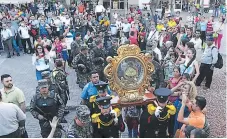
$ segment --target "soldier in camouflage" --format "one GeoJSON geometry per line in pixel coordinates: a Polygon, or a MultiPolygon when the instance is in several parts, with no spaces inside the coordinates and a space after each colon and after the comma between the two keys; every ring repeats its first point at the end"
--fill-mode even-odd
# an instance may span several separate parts
{"type": "Polygon", "coordinates": [[[99,74],[100,80],[105,81],[106,81],[106,79],[103,71],[105,67],[105,58],[106,60],[105,52],[103,48],[103,44],[102,40],[97,40],[96,43],[97,47],[93,48],[90,52],[90,54],[92,62],[92,66],[93,70],[97,71],[99,74]]]}
{"type": "Polygon", "coordinates": [[[118,43],[118,39],[117,38],[113,38],[112,40],[112,44],[110,48],[109,48],[107,52],[107,56],[111,56],[112,57],[117,56],[117,50],[119,46],[118,43]]]}
{"type": "Polygon", "coordinates": [[[72,64],[73,62],[73,67],[75,70],[76,71],[79,85],[80,88],[83,89],[85,85],[86,85],[89,80],[89,74],[91,70],[91,63],[88,53],[88,47],[84,45],[84,46],[81,47],[81,52],[74,58],[72,64]]]}
{"type": "MultiPolygon", "coordinates": [[[[65,71],[63,69],[63,61],[60,59],[56,59],[55,65],[56,63],[56,68],[53,69],[51,77],[52,79],[52,81],[55,85],[55,90],[58,95],[59,93],[59,95],[63,101],[66,107],[67,102],[69,99],[69,89],[67,79],[67,75],[65,71]]],[[[67,110],[65,110],[65,114],[67,114],[70,112],[67,110]]]]}
{"type": "Polygon", "coordinates": [[[92,138],[93,130],[93,129],[90,116],[90,112],[87,106],[85,105],[78,105],[80,106],[76,106],[76,115],[73,123],[70,125],[69,130],[67,134],[67,137],[70,138],[92,138]]]}
{"type": "Polygon", "coordinates": [[[75,58],[76,55],[79,54],[81,46],[83,43],[82,39],[81,38],[81,34],[79,33],[77,33],[75,37],[75,39],[71,44],[71,50],[72,58],[75,58]]]}
{"type": "MultiPolygon", "coordinates": [[[[61,98],[57,96],[57,95],[54,90],[50,91],[49,92],[49,88],[48,81],[45,79],[43,79],[38,82],[38,86],[40,91],[40,93],[34,95],[34,96],[31,101],[30,106],[30,111],[34,118],[38,119],[41,130],[41,134],[43,138],[47,138],[51,131],[51,127],[49,121],[52,121],[53,117],[56,116],[60,119],[62,119],[64,112],[65,106],[61,98]]],[[[60,138],[61,136],[61,134],[60,125],[59,125],[56,130],[54,136],[55,137],[60,138]]]]}

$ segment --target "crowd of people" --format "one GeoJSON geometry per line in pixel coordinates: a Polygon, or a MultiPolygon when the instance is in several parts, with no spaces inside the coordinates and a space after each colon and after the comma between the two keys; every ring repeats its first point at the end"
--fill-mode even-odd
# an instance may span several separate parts
{"type": "MultiPolygon", "coordinates": [[[[67,138],[107,137],[119,138],[121,133],[128,129],[128,137],[144,137],[148,138],[159,137],[201,137],[205,138],[209,136],[209,122],[206,118],[206,98],[198,95],[196,86],[200,86],[205,77],[206,80],[203,89],[207,90],[211,88],[213,73],[216,68],[222,68],[223,64],[222,58],[218,51],[222,47],[221,43],[226,15],[219,16],[217,19],[213,16],[207,18],[197,10],[192,26],[185,23],[179,13],[163,13],[161,17],[157,11],[153,15],[149,12],[143,13],[139,7],[131,7],[125,17],[116,12],[110,13],[109,9],[98,3],[95,9],[87,2],[72,3],[68,9],[60,2],[53,3],[41,2],[18,6],[14,5],[9,5],[0,12],[0,47],[4,45],[4,50],[8,58],[19,56],[23,53],[32,55],[32,63],[35,68],[35,73],[38,85],[30,104],[30,111],[34,118],[38,119],[41,130],[42,138],[53,137],[61,137],[64,130],[60,123],[66,123],[64,116],[70,112],[66,107],[70,94],[67,78],[68,74],[66,69],[71,68],[75,69],[77,83],[82,90],[80,105],[76,106],[76,115],[74,120],[66,134],[67,138]],[[117,56],[117,49],[122,45],[137,45],[144,54],[148,52],[155,69],[151,76],[150,85],[147,90],[155,94],[156,98],[152,103],[142,106],[133,106],[121,108],[111,107],[111,99],[116,95],[109,86],[103,71],[107,64],[106,60],[107,56],[117,56]]],[[[25,125],[26,118],[25,111],[25,97],[22,91],[13,85],[12,78],[9,74],[3,74],[0,79],[4,87],[0,90],[0,138],[28,137],[25,125]]]]}

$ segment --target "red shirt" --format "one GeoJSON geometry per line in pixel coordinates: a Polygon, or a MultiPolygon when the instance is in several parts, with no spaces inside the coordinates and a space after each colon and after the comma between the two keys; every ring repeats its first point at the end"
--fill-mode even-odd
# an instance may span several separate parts
{"type": "Polygon", "coordinates": [[[137,37],[135,38],[134,36],[130,36],[129,38],[130,42],[130,44],[133,44],[138,45],[137,37]]]}
{"type": "Polygon", "coordinates": [[[132,18],[129,18],[127,19],[130,24],[131,22],[135,20],[131,17],[132,18]]]}

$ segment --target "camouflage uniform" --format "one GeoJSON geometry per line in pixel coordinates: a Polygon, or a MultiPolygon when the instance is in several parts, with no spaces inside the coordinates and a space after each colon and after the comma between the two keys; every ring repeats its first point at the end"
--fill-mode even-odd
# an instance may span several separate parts
{"type": "MultiPolygon", "coordinates": [[[[83,88],[87,83],[89,80],[89,74],[91,70],[91,62],[88,54],[86,55],[82,53],[79,53],[73,60],[73,67],[75,70],[76,71],[78,80],[77,80],[79,84],[79,87],[83,89],[83,88]]],[[[89,48],[85,47],[81,49],[82,50],[80,51],[85,50],[89,48]]]]}
{"type": "MultiPolygon", "coordinates": [[[[41,134],[43,138],[47,138],[50,133],[51,129],[52,129],[50,125],[49,121],[52,121],[53,117],[56,116],[60,119],[62,118],[64,114],[64,110],[65,106],[61,98],[57,96],[57,95],[53,89],[52,91],[50,91],[48,96],[45,99],[40,93],[34,95],[30,103],[30,111],[34,118],[35,118],[39,120],[39,124],[41,129],[41,134]],[[38,119],[38,118],[40,114],[41,115],[45,118],[43,119],[38,119]]],[[[38,83],[39,88],[48,87],[48,81],[44,79],[42,81],[41,79],[38,83]]],[[[61,136],[61,134],[60,125],[58,125],[54,135],[54,137],[60,138],[61,136]]]]}
{"type": "Polygon", "coordinates": [[[52,72],[52,80],[56,87],[55,90],[58,95],[59,93],[59,95],[62,99],[65,105],[66,105],[68,100],[69,100],[69,89],[67,80],[67,76],[64,70],[60,68],[55,68],[52,72]]]}
{"type": "Polygon", "coordinates": [[[111,56],[112,57],[117,56],[117,52],[118,46],[116,46],[118,42],[118,40],[117,39],[113,39],[113,43],[115,44],[111,44],[113,45],[108,49],[107,54],[107,56],[111,56]]]}
{"type": "Polygon", "coordinates": [[[72,58],[75,58],[76,55],[79,54],[81,46],[83,43],[84,42],[80,40],[76,40],[72,42],[71,45],[71,50],[72,58]]]}
{"type": "Polygon", "coordinates": [[[85,105],[78,105],[80,106],[76,106],[76,116],[75,116],[77,119],[83,123],[84,123],[86,124],[82,127],[76,124],[75,120],[73,123],[73,124],[70,125],[69,130],[67,134],[67,137],[70,138],[92,138],[93,130],[92,124],[91,123],[90,112],[87,106],[85,105]]]}
{"type": "Polygon", "coordinates": [[[106,79],[103,71],[105,67],[105,61],[106,57],[105,56],[105,52],[104,50],[97,47],[96,47],[92,49],[90,53],[91,58],[92,62],[92,68],[99,73],[100,80],[105,81],[106,79]]]}

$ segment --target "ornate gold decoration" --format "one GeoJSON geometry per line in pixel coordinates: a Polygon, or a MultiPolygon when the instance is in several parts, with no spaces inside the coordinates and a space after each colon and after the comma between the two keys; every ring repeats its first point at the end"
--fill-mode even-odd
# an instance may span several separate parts
{"type": "Polygon", "coordinates": [[[109,81],[110,88],[114,91],[118,93],[120,99],[120,103],[123,103],[139,101],[143,99],[143,96],[145,92],[145,90],[149,85],[150,76],[154,70],[154,65],[151,63],[149,58],[152,57],[148,54],[142,54],[140,48],[136,45],[123,45],[118,48],[117,52],[118,56],[110,57],[110,56],[106,59],[109,64],[105,67],[104,72],[109,81]]]}

